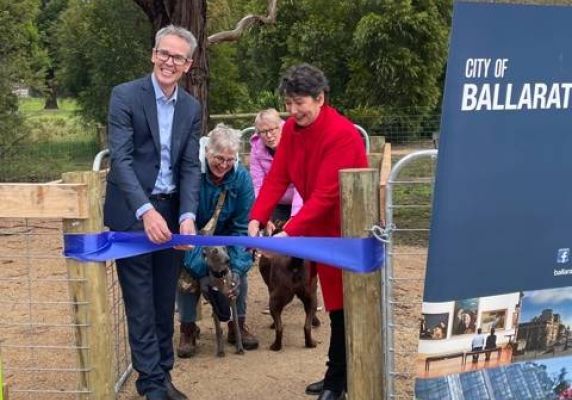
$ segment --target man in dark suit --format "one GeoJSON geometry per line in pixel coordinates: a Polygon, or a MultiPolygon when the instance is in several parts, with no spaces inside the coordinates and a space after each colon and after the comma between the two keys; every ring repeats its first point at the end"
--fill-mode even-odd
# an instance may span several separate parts
{"type": "MultiPolygon", "coordinates": [[[[108,131],[111,166],[108,176],[104,215],[105,225],[115,231],[144,231],[153,243],[163,243],[171,239],[172,233],[195,234],[195,214],[197,209],[200,174],[200,166],[198,157],[200,126],[200,107],[197,101],[178,86],[178,82],[191,66],[196,40],[188,30],[170,25],[157,32],[151,60],[154,65],[152,74],[140,79],[119,85],[113,89],[109,106],[108,131]]],[[[133,366],[139,374],[136,384],[138,392],[149,400],[182,400],[188,398],[172,385],[170,373],[174,363],[173,347],[174,307],[176,287],[183,252],[169,249],[134,257],[117,260],[117,270],[125,305],[133,366]]]]}

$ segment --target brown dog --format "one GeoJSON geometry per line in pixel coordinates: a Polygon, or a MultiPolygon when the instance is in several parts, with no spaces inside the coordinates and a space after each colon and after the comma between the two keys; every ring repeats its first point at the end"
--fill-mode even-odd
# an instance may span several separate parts
{"type": "Polygon", "coordinates": [[[310,263],[299,258],[276,254],[270,259],[262,255],[259,262],[260,273],[269,290],[269,304],[270,312],[274,322],[275,340],[270,349],[277,352],[282,348],[283,326],[281,318],[281,314],[285,306],[296,296],[302,301],[306,315],[304,329],[305,346],[309,348],[316,347],[316,342],[312,339],[311,330],[312,326],[319,326],[320,322],[315,315],[317,304],[317,276],[311,273],[310,263]]]}

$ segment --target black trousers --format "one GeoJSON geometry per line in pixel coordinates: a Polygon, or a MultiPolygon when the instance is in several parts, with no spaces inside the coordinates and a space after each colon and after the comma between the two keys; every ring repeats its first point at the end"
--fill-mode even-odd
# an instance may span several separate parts
{"type": "Polygon", "coordinates": [[[347,389],[347,373],[346,356],[345,333],[344,312],[343,309],[330,312],[330,326],[331,330],[330,337],[330,343],[328,353],[327,369],[325,374],[324,383],[324,390],[331,390],[336,392],[340,392],[347,389]]]}
{"type": "MultiPolygon", "coordinates": [[[[126,314],[133,367],[139,374],[136,384],[139,395],[161,398],[166,394],[165,381],[170,379],[170,372],[174,364],[173,338],[174,328],[174,308],[176,287],[183,253],[172,249],[116,260],[118,277],[122,291],[126,314]]],[[[172,200],[153,201],[154,207],[166,220],[172,232],[178,232],[178,201],[172,200]]],[[[142,223],[138,223],[129,230],[137,231],[143,229],[142,223]]]]}

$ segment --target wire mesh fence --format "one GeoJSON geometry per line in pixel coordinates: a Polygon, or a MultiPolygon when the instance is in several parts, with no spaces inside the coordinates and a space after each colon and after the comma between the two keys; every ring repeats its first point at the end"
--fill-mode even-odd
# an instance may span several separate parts
{"type": "Polygon", "coordinates": [[[26,143],[15,146],[5,147],[0,146],[0,182],[46,182],[59,179],[62,173],[68,171],[89,170],[94,156],[100,150],[96,138],[82,138],[71,141],[47,141],[26,143]]]}
{"type": "MultiPolygon", "coordinates": [[[[79,300],[73,296],[70,285],[88,285],[86,280],[80,277],[71,278],[62,254],[62,221],[55,219],[0,218],[0,247],[3,251],[0,257],[0,306],[3,311],[0,315],[0,348],[7,378],[10,383],[10,400],[92,398],[85,376],[92,367],[89,361],[90,353],[90,344],[80,345],[77,339],[81,329],[92,329],[89,319],[86,323],[77,323],[74,314],[91,306],[88,302],[79,300]],[[87,360],[79,361],[86,354],[87,360]]],[[[114,376],[119,385],[129,368],[129,354],[125,318],[119,288],[112,265],[107,265],[108,299],[112,316],[114,376]]]]}
{"type": "MultiPolygon", "coordinates": [[[[46,182],[58,179],[63,172],[90,169],[93,158],[104,146],[104,128],[93,125],[85,125],[81,134],[74,131],[72,138],[53,134],[57,127],[48,129],[51,133],[32,133],[22,141],[8,145],[0,142],[0,182],[46,182]]],[[[348,115],[353,122],[363,127],[369,136],[384,136],[394,147],[434,148],[438,139],[440,115],[419,110],[404,110],[400,112],[387,115],[356,113],[348,115]]],[[[255,113],[242,114],[216,115],[211,116],[211,126],[221,121],[239,130],[253,126],[255,113]]],[[[36,123],[41,125],[41,121],[36,123]]]]}

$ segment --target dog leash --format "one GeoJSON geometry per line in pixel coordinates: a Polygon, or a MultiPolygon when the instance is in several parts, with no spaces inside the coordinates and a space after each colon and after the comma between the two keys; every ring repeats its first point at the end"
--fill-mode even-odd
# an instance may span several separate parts
{"type": "Polygon", "coordinates": [[[223,190],[220,194],[217,201],[213,215],[206,225],[198,232],[202,235],[209,236],[213,235],[215,230],[218,219],[223,207],[226,196],[226,190],[223,190]]]}
{"type": "MultiPolygon", "coordinates": [[[[215,230],[218,219],[223,207],[226,196],[226,190],[223,190],[220,194],[217,201],[213,215],[211,218],[199,232],[199,234],[206,236],[212,236],[215,230]]],[[[195,292],[200,290],[197,280],[195,280],[185,268],[181,268],[177,284],[180,291],[184,293],[188,293],[195,292]]]]}

